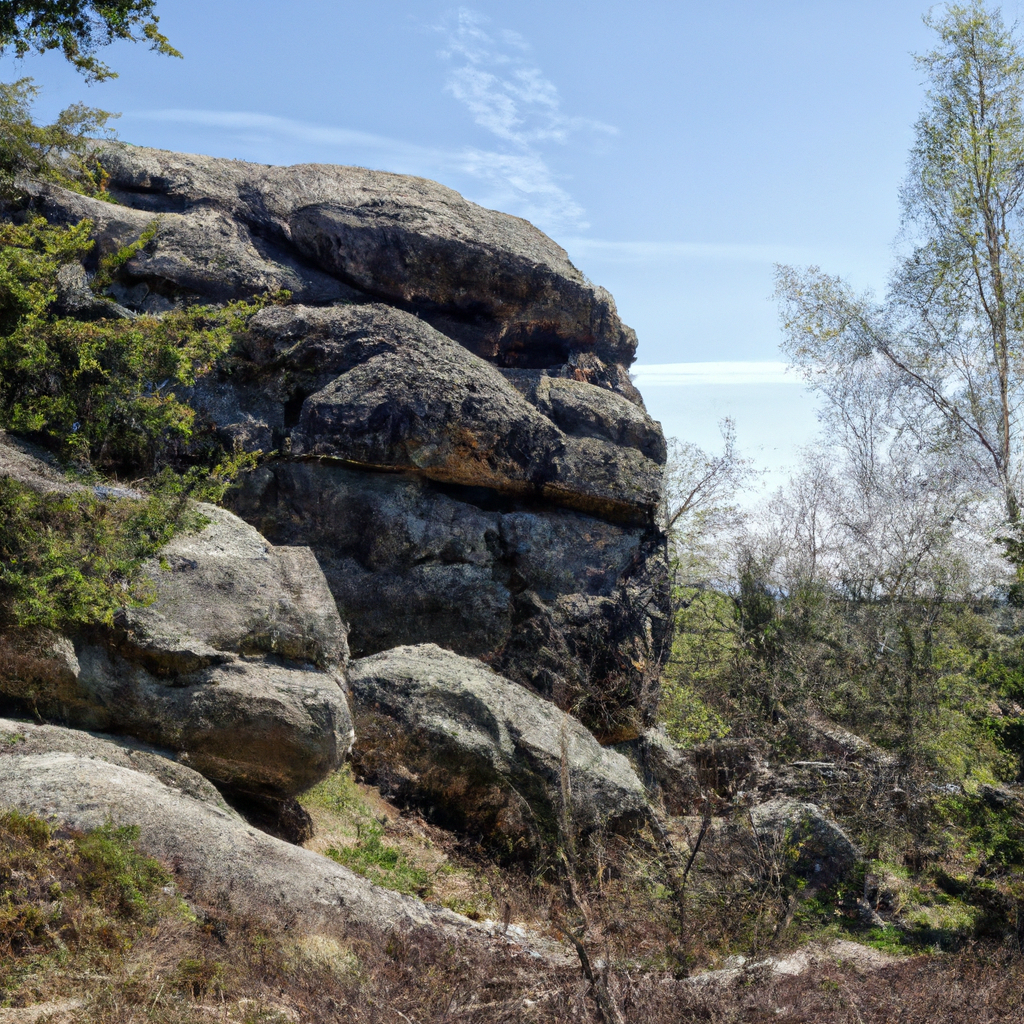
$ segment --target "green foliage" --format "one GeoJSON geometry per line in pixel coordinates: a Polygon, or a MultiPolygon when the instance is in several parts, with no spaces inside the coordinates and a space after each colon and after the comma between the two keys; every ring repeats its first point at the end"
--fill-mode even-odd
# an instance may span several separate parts
{"type": "Polygon", "coordinates": [[[57,831],[40,818],[12,810],[0,813],[0,1006],[24,981],[47,969],[60,971],[77,960],[81,967],[103,963],[101,959],[128,947],[146,922],[151,922],[171,901],[161,892],[171,878],[157,862],[137,851],[138,828],[109,825],[84,833],[57,831]]]}
{"type": "Polygon", "coordinates": [[[32,118],[32,104],[39,91],[30,78],[23,78],[12,83],[0,83],[0,198],[18,198],[21,194],[15,179],[22,176],[51,182],[67,189],[110,201],[102,166],[89,158],[92,138],[113,134],[106,128],[107,122],[119,115],[76,103],[62,110],[51,125],[37,125],[32,118]]]}
{"type": "Polygon", "coordinates": [[[126,264],[138,253],[142,251],[156,238],[160,227],[160,220],[158,216],[149,224],[137,240],[123,247],[116,252],[101,259],[98,271],[91,283],[92,290],[99,295],[112,284],[117,273],[126,264]]]}
{"type": "Polygon", "coordinates": [[[21,224],[0,221],[0,338],[6,338],[21,326],[43,316],[57,297],[56,282],[59,269],[84,257],[91,249],[93,244],[89,237],[92,226],[88,220],[70,227],[53,227],[40,217],[21,224]]]}
{"type": "Polygon", "coordinates": [[[942,451],[959,460],[972,484],[1001,500],[1008,523],[1020,521],[1020,463],[1024,455],[1024,424],[1019,413],[1024,386],[1024,365],[1020,357],[1024,335],[1024,294],[1019,270],[1024,253],[1024,51],[1016,34],[984,0],[941,5],[925,20],[938,36],[934,49],[916,59],[928,85],[925,106],[915,125],[907,179],[900,193],[905,244],[884,302],[854,292],[847,283],[813,268],[778,267],[777,288],[785,336],[783,349],[803,371],[808,384],[825,397],[823,416],[844,419],[870,406],[879,424],[921,440],[930,452],[942,451]]]}
{"type": "Polygon", "coordinates": [[[222,990],[225,973],[224,963],[205,957],[186,957],[179,962],[173,973],[173,980],[177,986],[188,991],[193,998],[202,999],[211,991],[217,992],[222,990]]]}
{"type": "Polygon", "coordinates": [[[928,776],[931,786],[992,783],[1016,779],[1024,766],[1024,746],[1017,716],[1003,715],[999,706],[1012,704],[1021,687],[1023,646],[1018,613],[992,605],[971,605],[948,601],[858,601],[818,586],[794,585],[790,591],[775,593],[749,571],[731,594],[708,590],[686,592],[677,619],[673,651],[663,677],[662,719],[676,742],[688,743],[723,735],[728,727],[737,735],[758,735],[787,755],[801,750],[803,722],[814,713],[826,717],[898,756],[903,771],[928,776]]]}
{"type": "MultiPolygon", "coordinates": [[[[28,216],[19,222],[0,222],[0,428],[34,437],[89,474],[149,475],[148,496],[140,501],[83,493],[39,495],[7,479],[0,481],[0,623],[32,628],[58,628],[110,622],[117,608],[149,598],[140,568],[177,530],[197,526],[201,519],[189,510],[189,498],[218,502],[236,474],[255,465],[259,453],[227,452],[211,437],[195,438],[195,413],[183,394],[223,356],[251,316],[269,301],[287,301],[287,293],[218,308],[192,307],[157,316],[82,321],[53,313],[61,267],[79,265],[92,250],[91,222],[59,227],[28,216]]],[[[84,191],[97,191],[96,178],[85,165],[85,133],[102,127],[103,115],[76,107],[47,129],[32,124],[29,107],[35,89],[24,81],[0,88],[0,183],[24,172],[84,191]]],[[[111,283],[124,265],[156,237],[160,222],[154,221],[135,241],[101,260],[93,285],[99,292],[111,283]]]]}
{"type": "Polygon", "coordinates": [[[104,471],[136,473],[156,469],[176,443],[183,444],[192,438],[195,411],[171,389],[190,386],[226,351],[232,340],[232,328],[251,307],[236,307],[225,310],[193,309],[131,320],[81,322],[70,319],[26,318],[16,331],[0,340],[0,414],[4,427],[18,433],[41,435],[68,459],[79,460],[104,471]]]}
{"type": "Polygon", "coordinates": [[[426,895],[430,888],[430,876],[428,872],[413,865],[399,848],[383,841],[384,829],[378,822],[370,821],[359,827],[357,842],[351,846],[331,847],[325,851],[328,857],[366,877],[376,884],[405,894],[426,895]]]}
{"type": "MultiPolygon", "coordinates": [[[[56,293],[56,277],[60,266],[82,256],[89,248],[87,221],[70,228],[50,226],[39,219],[22,225],[0,224],[0,239],[4,244],[0,265],[0,424],[13,432],[40,436],[68,459],[89,463],[102,471],[135,474],[156,471],[173,451],[192,440],[195,412],[174,390],[192,386],[224,354],[250,317],[269,301],[283,301],[280,295],[218,308],[194,307],[157,316],[87,322],[52,316],[49,310],[56,293]]],[[[155,235],[155,225],[127,250],[136,251],[155,235]]],[[[107,264],[107,273],[129,257],[124,249],[107,264]]]]}
{"type": "Polygon", "coordinates": [[[357,787],[349,766],[345,765],[303,794],[301,800],[304,806],[323,808],[335,814],[358,819],[372,819],[372,815],[367,807],[357,787]]]}
{"type": "Polygon", "coordinates": [[[1004,807],[992,806],[979,794],[961,793],[947,796],[937,801],[936,810],[946,828],[959,834],[949,838],[964,852],[966,860],[978,866],[1004,868],[1024,864],[1024,814],[1020,805],[1011,804],[1004,807]]]}
{"type": "Polygon", "coordinates": [[[56,49],[90,82],[118,76],[95,57],[95,49],[118,40],[138,41],[149,40],[151,49],[165,55],[181,57],[159,30],[159,18],[154,14],[155,0],[14,0],[0,5],[0,55],[10,48],[19,59],[34,50],[41,53],[56,49]]]}
{"type": "Polygon", "coordinates": [[[716,591],[681,588],[678,596],[680,607],[677,617],[672,650],[663,675],[659,718],[672,740],[683,747],[723,737],[729,733],[730,727],[723,715],[708,702],[707,695],[714,693],[722,680],[725,668],[738,653],[738,639],[730,600],[716,591]]]}
{"type": "Polygon", "coordinates": [[[171,502],[158,495],[142,499],[101,497],[89,492],[40,494],[8,477],[0,478],[0,624],[52,629],[110,622],[118,608],[148,600],[150,590],[141,575],[141,565],[182,528],[197,528],[203,520],[183,502],[171,502]]]}
{"type": "Polygon", "coordinates": [[[325,852],[328,857],[368,878],[376,884],[407,894],[427,895],[431,887],[430,873],[412,863],[401,849],[384,841],[384,826],[371,813],[354,782],[349,767],[345,766],[305,793],[301,802],[308,807],[325,809],[342,820],[352,834],[353,842],[328,848],[325,852]]]}
{"type": "Polygon", "coordinates": [[[75,843],[84,862],[82,881],[85,890],[93,899],[114,910],[121,918],[144,919],[152,914],[151,900],[155,892],[170,881],[168,874],[155,860],[139,853],[136,847],[140,832],[138,826],[118,826],[108,823],[79,837],[75,843]]]}
{"type": "Polygon", "coordinates": [[[51,837],[51,830],[46,821],[33,815],[27,815],[16,809],[12,809],[0,815],[0,827],[16,839],[26,841],[33,850],[44,850],[51,837]]]}

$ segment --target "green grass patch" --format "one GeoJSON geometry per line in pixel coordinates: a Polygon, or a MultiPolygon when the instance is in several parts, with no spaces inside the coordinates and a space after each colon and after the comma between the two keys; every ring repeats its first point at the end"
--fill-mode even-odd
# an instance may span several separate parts
{"type": "Polygon", "coordinates": [[[366,877],[376,884],[402,893],[424,896],[429,894],[431,887],[430,873],[414,865],[401,849],[385,842],[383,828],[379,823],[371,822],[360,828],[356,843],[350,846],[330,847],[325,852],[330,858],[366,877]]]}
{"type": "Polygon", "coordinates": [[[301,802],[308,808],[322,808],[334,816],[333,827],[346,842],[330,846],[324,852],[328,857],[383,887],[404,893],[424,897],[432,892],[432,873],[415,864],[401,848],[386,841],[384,824],[372,814],[355,782],[347,765],[302,795],[301,802]]]}
{"type": "Polygon", "coordinates": [[[58,831],[41,818],[13,810],[0,814],[0,1005],[10,1005],[25,983],[37,986],[41,976],[103,970],[120,963],[123,955],[161,914],[177,912],[178,898],[163,891],[172,879],[159,863],[137,850],[138,829],[108,825],[85,833],[58,831]]]}

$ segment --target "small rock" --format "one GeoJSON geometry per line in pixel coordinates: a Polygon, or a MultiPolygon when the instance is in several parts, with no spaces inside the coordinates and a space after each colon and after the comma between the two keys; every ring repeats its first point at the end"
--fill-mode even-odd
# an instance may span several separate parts
{"type": "Polygon", "coordinates": [[[813,804],[786,798],[779,798],[754,807],[750,813],[754,828],[760,839],[771,841],[774,854],[783,870],[809,877],[816,876],[823,880],[835,878],[845,874],[860,858],[859,851],[839,825],[827,818],[819,807],[813,804]]]}

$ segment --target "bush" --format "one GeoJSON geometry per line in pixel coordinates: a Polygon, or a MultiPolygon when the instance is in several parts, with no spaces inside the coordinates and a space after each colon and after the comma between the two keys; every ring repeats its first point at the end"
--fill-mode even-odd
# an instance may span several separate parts
{"type": "Polygon", "coordinates": [[[147,601],[149,591],[141,573],[142,564],[182,528],[198,528],[203,519],[186,504],[155,495],[143,499],[100,497],[88,491],[41,494],[9,478],[0,478],[0,625],[51,629],[111,622],[118,608],[147,601]]]}
{"type": "Polygon", "coordinates": [[[63,110],[51,125],[37,125],[32,119],[31,108],[38,91],[29,77],[10,83],[0,83],[0,198],[20,198],[22,194],[16,179],[23,176],[49,181],[68,189],[108,200],[102,168],[98,164],[89,162],[90,139],[106,131],[107,122],[119,115],[77,103],[63,110]]]}
{"type": "Polygon", "coordinates": [[[103,471],[137,475],[156,471],[166,463],[172,451],[187,444],[192,436],[196,413],[175,391],[191,386],[222,357],[250,317],[270,299],[266,298],[219,308],[195,307],[155,316],[85,322],[51,315],[59,268],[80,258],[90,248],[88,221],[71,227],[54,227],[39,218],[20,225],[0,223],[0,426],[14,432],[38,436],[68,459],[90,464],[103,471]]]}

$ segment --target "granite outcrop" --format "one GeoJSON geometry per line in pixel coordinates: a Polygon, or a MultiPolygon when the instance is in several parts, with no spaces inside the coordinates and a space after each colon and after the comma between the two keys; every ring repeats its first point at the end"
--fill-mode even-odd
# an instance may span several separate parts
{"type": "Polygon", "coordinates": [[[275,167],[97,142],[113,204],[38,183],[31,188],[30,206],[54,222],[92,221],[95,246],[83,271],[150,233],[152,238],[120,266],[105,295],[126,315],[289,290],[290,303],[261,310],[217,373],[204,378],[189,397],[204,428],[227,446],[263,452],[266,460],[229,499],[229,506],[275,545],[309,546],[323,568],[357,658],[404,644],[434,643],[476,658],[580,717],[605,742],[628,741],[651,723],[669,624],[665,545],[655,522],[666,450],[660,426],[649,417],[628,375],[637,342],[606,291],[589,283],[555,242],[522,219],[479,207],[446,187],[418,178],[347,167],[275,167]]]}

